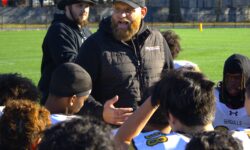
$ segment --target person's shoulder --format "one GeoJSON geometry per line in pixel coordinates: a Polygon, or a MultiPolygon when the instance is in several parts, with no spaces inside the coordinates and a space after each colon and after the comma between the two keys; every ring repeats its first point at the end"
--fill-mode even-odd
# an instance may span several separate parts
{"type": "Polygon", "coordinates": [[[88,37],[84,42],[82,46],[83,48],[86,44],[88,46],[95,47],[99,47],[103,42],[104,38],[108,38],[106,36],[102,35],[103,34],[98,31],[95,32],[88,37]]]}
{"type": "Polygon", "coordinates": [[[59,123],[59,122],[68,121],[74,118],[79,118],[80,116],[75,115],[71,115],[57,114],[51,114],[50,119],[51,117],[51,121],[53,125],[59,123]]]}
{"type": "MultiPolygon", "coordinates": [[[[97,39],[101,38],[97,35],[96,31],[95,33],[91,34],[84,42],[81,47],[82,49],[84,46],[84,49],[87,45],[87,47],[91,46],[89,47],[95,47],[99,45],[96,43],[101,41],[97,39]]],[[[91,50],[88,48],[91,52],[92,50],[91,48],[91,50]]]]}
{"type": "Polygon", "coordinates": [[[146,31],[146,30],[152,34],[158,35],[162,36],[161,32],[157,29],[153,27],[151,27],[149,26],[144,23],[143,22],[142,29],[142,30],[146,31]]]}
{"type": "Polygon", "coordinates": [[[4,106],[0,106],[0,118],[3,114],[3,109],[6,107],[4,106]]]}
{"type": "Polygon", "coordinates": [[[151,27],[145,26],[147,27],[144,27],[143,31],[139,33],[141,37],[142,36],[147,37],[152,40],[149,41],[165,41],[162,39],[164,39],[161,33],[159,33],[161,32],[155,29],[149,28],[151,27]]]}
{"type": "Polygon", "coordinates": [[[192,135],[185,134],[183,133],[172,132],[166,135],[168,138],[179,139],[180,141],[180,139],[186,142],[189,142],[192,136],[192,135]]]}
{"type": "Polygon", "coordinates": [[[187,67],[187,68],[191,67],[196,71],[200,72],[200,70],[197,64],[194,63],[190,61],[184,60],[174,60],[174,68],[177,69],[178,69],[182,67],[187,67]]]}
{"type": "Polygon", "coordinates": [[[230,131],[233,137],[241,141],[243,145],[244,149],[250,149],[250,142],[249,135],[250,135],[249,133],[249,129],[241,129],[241,131],[234,131],[236,130],[230,131]]]}
{"type": "Polygon", "coordinates": [[[64,23],[62,22],[56,22],[52,24],[51,25],[48,30],[47,34],[56,35],[57,35],[64,32],[68,32],[72,30],[73,30],[73,29],[64,23]]]}
{"type": "Polygon", "coordinates": [[[153,35],[157,36],[161,36],[162,38],[162,35],[159,30],[154,29],[149,27],[147,27],[147,29],[145,30],[147,30],[153,35]]]}

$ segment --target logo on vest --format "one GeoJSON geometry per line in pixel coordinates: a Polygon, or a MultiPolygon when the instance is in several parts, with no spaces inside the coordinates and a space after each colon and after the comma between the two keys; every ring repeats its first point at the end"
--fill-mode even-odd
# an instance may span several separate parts
{"type": "Polygon", "coordinates": [[[145,47],[145,50],[148,51],[156,51],[160,50],[160,46],[155,46],[153,47],[145,47]]]}
{"type": "Polygon", "coordinates": [[[238,116],[238,111],[232,112],[234,111],[229,111],[229,115],[232,116],[233,115],[238,116]]]}

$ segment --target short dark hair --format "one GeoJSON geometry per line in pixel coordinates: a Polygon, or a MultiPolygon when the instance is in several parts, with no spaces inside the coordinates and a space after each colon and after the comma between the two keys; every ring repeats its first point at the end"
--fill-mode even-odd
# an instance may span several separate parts
{"type": "Polygon", "coordinates": [[[209,132],[205,132],[196,134],[186,146],[186,150],[225,150],[243,150],[243,146],[240,140],[237,139],[233,137],[230,133],[226,132],[215,131],[211,131],[209,132]]]}
{"type": "Polygon", "coordinates": [[[206,78],[203,74],[199,72],[178,70],[170,70],[156,85],[152,97],[152,101],[159,101],[161,106],[162,111],[166,113],[166,114],[170,113],[174,116],[179,119],[180,122],[187,126],[205,125],[212,122],[214,118],[215,110],[215,100],[213,87],[214,83],[206,78]]]}
{"type": "Polygon", "coordinates": [[[4,112],[0,119],[0,149],[7,149],[11,150],[13,149],[26,150],[37,140],[42,137],[42,133],[45,129],[51,125],[50,115],[49,111],[38,103],[30,101],[31,100],[10,100],[12,101],[7,101],[6,105],[3,111],[4,112]]]}
{"type": "Polygon", "coordinates": [[[169,30],[161,32],[169,47],[173,58],[175,59],[178,55],[181,50],[182,50],[180,44],[180,39],[179,35],[175,33],[175,32],[171,30],[169,30]]]}
{"type": "Polygon", "coordinates": [[[159,107],[149,120],[148,123],[152,125],[161,125],[168,126],[169,124],[167,115],[161,111],[161,106],[159,106],[159,107]]]}
{"type": "Polygon", "coordinates": [[[45,150],[49,149],[58,150],[66,150],[70,149],[79,150],[86,150],[84,149],[93,150],[110,150],[114,149],[114,144],[111,135],[111,130],[109,126],[102,121],[96,118],[88,116],[84,116],[84,118],[79,118],[73,119],[69,121],[59,123],[45,131],[44,136],[39,146],[39,150],[45,150]]]}
{"type": "Polygon", "coordinates": [[[23,99],[28,99],[32,101],[39,101],[40,95],[39,91],[32,81],[29,78],[23,77],[19,74],[17,73],[8,73],[4,74],[0,74],[0,105],[4,105],[4,102],[5,104],[7,100],[16,99],[14,100],[23,99]]]}

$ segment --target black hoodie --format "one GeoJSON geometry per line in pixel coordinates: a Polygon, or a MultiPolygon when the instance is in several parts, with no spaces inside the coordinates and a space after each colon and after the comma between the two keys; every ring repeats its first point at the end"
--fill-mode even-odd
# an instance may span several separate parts
{"type": "MultiPolygon", "coordinates": [[[[78,25],[74,22],[68,19],[65,15],[66,14],[55,14],[54,19],[51,24],[45,37],[42,45],[43,55],[41,67],[41,76],[38,87],[44,93],[42,94],[47,93],[48,94],[49,85],[51,78],[52,73],[55,69],[57,67],[61,64],[67,62],[74,62],[78,54],[79,49],[82,44],[91,34],[90,30],[87,28],[80,29],[78,25]]],[[[46,102],[42,102],[43,104],[46,102]]]]}
{"type": "Polygon", "coordinates": [[[219,92],[220,101],[225,104],[229,107],[233,109],[235,109],[240,108],[244,106],[244,102],[245,98],[244,97],[245,89],[245,85],[247,80],[250,76],[250,61],[247,57],[240,54],[233,54],[225,61],[223,75],[223,81],[219,82],[218,86],[219,92]],[[241,91],[239,95],[233,97],[229,95],[226,89],[225,82],[225,75],[228,73],[235,74],[240,73],[238,74],[242,74],[242,79],[241,83],[242,83],[241,91]]]}

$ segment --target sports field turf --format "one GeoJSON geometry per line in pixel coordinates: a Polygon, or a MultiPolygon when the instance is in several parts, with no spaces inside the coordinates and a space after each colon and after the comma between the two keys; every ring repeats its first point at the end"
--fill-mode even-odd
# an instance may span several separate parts
{"type": "MultiPolygon", "coordinates": [[[[174,29],[179,34],[181,38],[181,42],[183,50],[180,54],[178,58],[179,59],[189,60],[199,65],[200,69],[212,80],[216,82],[220,80],[222,75],[223,66],[225,59],[229,56],[234,53],[239,53],[250,57],[250,28],[234,28],[216,29],[204,29],[202,33],[197,29],[174,29]]],[[[32,79],[36,84],[40,77],[40,67],[42,55],[41,49],[41,45],[44,37],[47,32],[43,30],[37,31],[0,31],[0,73],[17,72],[32,79]]]]}

